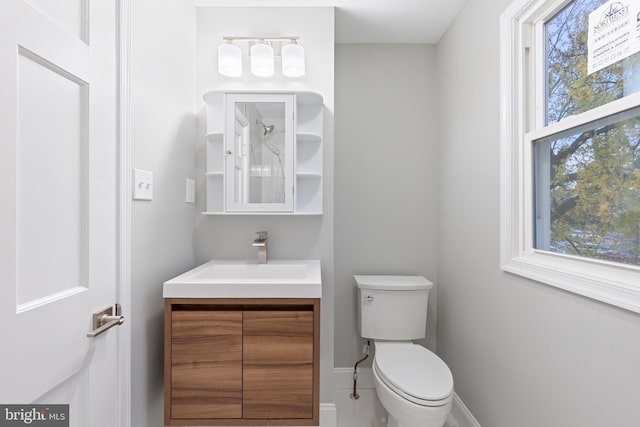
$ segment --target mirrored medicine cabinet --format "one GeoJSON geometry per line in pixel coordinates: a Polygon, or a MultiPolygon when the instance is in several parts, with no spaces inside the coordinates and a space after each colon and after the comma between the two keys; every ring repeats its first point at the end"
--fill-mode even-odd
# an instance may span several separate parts
{"type": "Polygon", "coordinates": [[[250,214],[285,214],[322,215],[322,118],[323,104],[321,95],[309,92],[285,93],[259,93],[210,91],[203,96],[207,106],[206,163],[206,215],[250,214]]]}

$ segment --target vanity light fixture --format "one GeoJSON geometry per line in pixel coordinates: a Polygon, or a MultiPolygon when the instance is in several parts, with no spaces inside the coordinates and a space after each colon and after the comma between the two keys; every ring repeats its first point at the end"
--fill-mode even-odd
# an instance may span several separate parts
{"type": "Polygon", "coordinates": [[[224,43],[218,47],[218,72],[222,75],[229,77],[238,77],[242,75],[242,50],[238,43],[247,42],[250,59],[250,68],[253,75],[260,77],[268,77],[273,76],[275,69],[275,57],[281,57],[282,63],[282,74],[287,77],[297,78],[305,75],[305,49],[297,43],[299,36],[273,37],[254,37],[229,36],[223,37],[224,43]]]}

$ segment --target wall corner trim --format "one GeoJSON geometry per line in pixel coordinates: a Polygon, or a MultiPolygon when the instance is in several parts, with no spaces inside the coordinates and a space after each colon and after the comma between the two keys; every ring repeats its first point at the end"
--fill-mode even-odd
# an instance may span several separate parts
{"type": "Polygon", "coordinates": [[[482,427],[479,423],[457,394],[454,392],[452,409],[450,415],[450,417],[454,419],[454,423],[450,423],[451,427],[482,427]]]}

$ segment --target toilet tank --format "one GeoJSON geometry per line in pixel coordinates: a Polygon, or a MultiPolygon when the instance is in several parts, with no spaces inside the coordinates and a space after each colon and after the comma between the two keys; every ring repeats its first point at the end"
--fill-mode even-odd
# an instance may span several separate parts
{"type": "Polygon", "coordinates": [[[380,340],[410,340],[425,338],[428,295],[429,290],[433,287],[433,283],[421,276],[392,276],[370,275],[354,275],[358,288],[358,326],[361,336],[365,338],[380,340]]]}

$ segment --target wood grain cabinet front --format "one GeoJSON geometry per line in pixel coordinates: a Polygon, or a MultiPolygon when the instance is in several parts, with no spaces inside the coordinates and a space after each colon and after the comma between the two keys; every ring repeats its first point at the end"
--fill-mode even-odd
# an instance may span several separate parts
{"type": "Polygon", "coordinates": [[[254,426],[319,425],[319,299],[269,299],[265,300],[165,299],[165,426],[182,425],[249,425],[254,426]]]}
{"type": "Polygon", "coordinates": [[[243,345],[242,340],[242,311],[172,311],[171,348],[171,374],[170,381],[172,393],[171,408],[172,417],[183,419],[225,418],[242,418],[243,345]]]}
{"type": "Polygon", "coordinates": [[[244,350],[243,371],[244,378],[243,387],[243,412],[244,418],[256,419],[265,418],[311,419],[313,414],[313,311],[245,311],[244,315],[243,328],[243,346],[244,350]]]}

